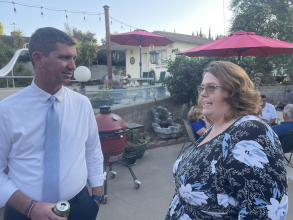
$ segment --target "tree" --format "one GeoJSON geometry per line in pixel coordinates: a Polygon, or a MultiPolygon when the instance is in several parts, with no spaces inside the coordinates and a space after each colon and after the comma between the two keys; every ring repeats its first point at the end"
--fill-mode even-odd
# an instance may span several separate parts
{"type": "MultiPolygon", "coordinates": [[[[258,35],[293,43],[293,31],[292,27],[293,19],[293,9],[292,7],[293,1],[289,0],[232,0],[230,3],[230,9],[233,13],[231,24],[230,32],[241,30],[249,32],[254,32],[258,35]]],[[[292,55],[286,55],[276,55],[265,57],[256,57],[256,61],[257,71],[268,76],[272,71],[275,68],[280,76],[283,68],[286,69],[287,74],[293,74],[293,66],[291,65],[293,61],[292,55]]]]}
{"type": "Polygon", "coordinates": [[[211,35],[211,27],[209,27],[209,38],[207,39],[211,39],[212,38],[211,35]]]}
{"type": "Polygon", "coordinates": [[[194,36],[194,31],[192,31],[192,36],[194,36]]]}
{"type": "Polygon", "coordinates": [[[16,49],[18,49],[22,48],[25,43],[25,41],[23,37],[23,32],[25,32],[20,30],[20,29],[15,29],[14,31],[16,35],[15,34],[14,45],[16,49]]]}
{"type": "Polygon", "coordinates": [[[88,31],[84,33],[76,28],[71,28],[66,21],[64,24],[64,32],[72,37],[76,43],[77,58],[76,59],[76,66],[88,66],[92,64],[93,60],[97,58],[97,51],[98,53],[97,44],[97,40],[95,37],[96,34],[89,31],[88,31]]]}
{"type": "Polygon", "coordinates": [[[4,29],[2,23],[0,21],[0,35],[4,35],[3,30],[4,29]]]}
{"type": "Polygon", "coordinates": [[[91,41],[95,43],[97,43],[97,39],[95,37],[96,34],[91,32],[88,29],[88,31],[84,33],[80,30],[79,30],[75,27],[71,28],[66,21],[65,23],[64,21],[64,32],[73,38],[77,39],[80,42],[91,41]]]}
{"type": "MultiPolygon", "coordinates": [[[[186,56],[176,56],[174,60],[170,58],[166,60],[167,66],[167,70],[170,74],[170,76],[166,77],[163,83],[167,88],[170,93],[173,100],[177,102],[189,103],[191,99],[194,105],[198,97],[197,87],[199,86],[202,80],[202,75],[205,69],[211,61],[229,61],[236,64],[238,63],[238,57],[201,57],[203,58],[194,57],[190,58],[186,56]]],[[[242,57],[241,66],[252,80],[255,76],[255,67],[256,69],[255,57],[242,57]]],[[[175,50],[171,52],[177,53],[175,50]]]]}
{"type": "Polygon", "coordinates": [[[97,57],[97,52],[98,52],[96,43],[92,41],[87,41],[81,42],[74,38],[75,41],[77,45],[76,46],[77,55],[76,62],[76,66],[87,66],[90,64],[92,64],[93,59],[96,59],[97,57]]]}
{"type": "Polygon", "coordinates": [[[0,41],[0,69],[1,69],[10,61],[13,56],[15,52],[15,50],[1,41],[1,38],[0,41]]]}
{"type": "Polygon", "coordinates": [[[203,37],[202,30],[202,28],[200,28],[200,30],[199,37],[203,37]]]}

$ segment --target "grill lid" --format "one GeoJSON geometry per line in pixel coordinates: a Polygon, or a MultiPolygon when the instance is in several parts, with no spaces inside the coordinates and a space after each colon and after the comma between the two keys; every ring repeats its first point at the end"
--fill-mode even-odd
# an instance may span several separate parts
{"type": "Polygon", "coordinates": [[[99,133],[103,132],[110,133],[108,132],[113,132],[125,129],[126,127],[125,123],[124,122],[118,115],[111,113],[110,107],[106,106],[102,107],[100,107],[100,114],[99,114],[95,116],[98,127],[99,133]]]}

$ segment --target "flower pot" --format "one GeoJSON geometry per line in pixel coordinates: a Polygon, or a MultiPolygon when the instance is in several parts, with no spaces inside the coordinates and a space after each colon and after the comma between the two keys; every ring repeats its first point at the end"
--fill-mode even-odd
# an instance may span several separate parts
{"type": "Polygon", "coordinates": [[[136,159],[140,159],[144,154],[146,150],[147,146],[147,141],[144,142],[144,143],[137,145],[136,146],[137,149],[136,154],[136,159]]]}
{"type": "Polygon", "coordinates": [[[126,158],[128,159],[126,159],[129,165],[135,164],[136,160],[137,159],[135,155],[134,156],[128,157],[126,158]]]}

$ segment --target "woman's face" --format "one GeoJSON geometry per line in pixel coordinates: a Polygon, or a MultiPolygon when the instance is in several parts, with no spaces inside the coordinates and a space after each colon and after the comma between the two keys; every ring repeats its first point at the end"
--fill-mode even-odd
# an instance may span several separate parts
{"type": "MultiPolygon", "coordinates": [[[[220,87],[213,87],[215,91],[211,91],[207,93],[205,89],[200,93],[200,98],[203,106],[203,110],[202,114],[206,116],[214,123],[219,120],[224,119],[224,115],[232,109],[230,105],[226,102],[224,97],[228,94],[220,87]]],[[[211,86],[209,85],[216,86],[222,86],[219,82],[219,80],[212,74],[208,72],[204,75],[203,80],[201,86],[204,87],[211,86]]]]}

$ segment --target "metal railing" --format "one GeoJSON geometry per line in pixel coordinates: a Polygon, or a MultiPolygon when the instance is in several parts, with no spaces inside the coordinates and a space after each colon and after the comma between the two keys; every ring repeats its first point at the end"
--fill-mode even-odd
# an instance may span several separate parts
{"type": "Polygon", "coordinates": [[[101,90],[96,90],[76,91],[88,97],[94,109],[98,109],[101,106],[111,106],[115,107],[120,106],[132,104],[148,101],[156,99],[164,98],[169,96],[169,92],[162,86],[152,86],[148,87],[144,87],[136,88],[129,87],[125,89],[119,89],[107,90],[99,89],[101,90]]]}
{"type": "Polygon", "coordinates": [[[27,79],[32,79],[35,77],[33,76],[13,76],[13,70],[12,72],[12,76],[0,76],[0,79],[6,79],[7,84],[7,88],[9,88],[9,86],[8,79],[12,79],[13,84],[13,88],[15,88],[15,83],[14,79],[16,78],[27,79]]]}

